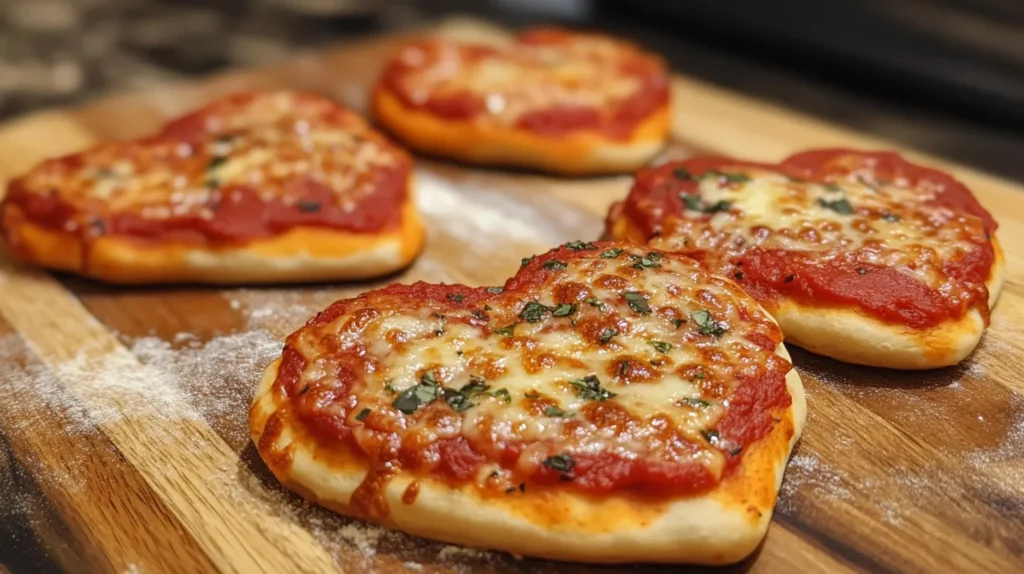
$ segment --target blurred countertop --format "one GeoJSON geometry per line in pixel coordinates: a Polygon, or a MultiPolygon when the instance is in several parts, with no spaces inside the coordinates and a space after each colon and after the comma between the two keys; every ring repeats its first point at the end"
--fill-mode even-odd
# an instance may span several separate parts
{"type": "MultiPolygon", "coordinates": [[[[510,8],[514,0],[125,0],[1,0],[0,5],[0,121],[41,108],[73,104],[118,91],[136,90],[236,67],[268,65],[304,51],[351,38],[420,24],[450,13],[474,13],[511,26],[552,19],[550,14],[540,16],[521,10],[521,4],[543,6],[543,1],[520,1],[520,8],[510,8]]],[[[912,103],[830,82],[812,74],[756,59],[756,54],[723,48],[682,34],[659,31],[614,16],[602,21],[600,15],[570,22],[631,37],[664,54],[678,70],[712,82],[1019,181],[1024,181],[1024,135],[991,123],[979,123],[912,103]]]]}

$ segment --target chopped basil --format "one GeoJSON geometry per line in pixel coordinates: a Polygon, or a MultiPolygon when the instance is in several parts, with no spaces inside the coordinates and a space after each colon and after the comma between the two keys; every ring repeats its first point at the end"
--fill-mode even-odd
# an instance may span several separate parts
{"type": "Polygon", "coordinates": [[[744,273],[742,272],[737,272],[734,274],[734,278],[739,281],[743,280],[744,276],[744,273]]]}
{"type": "Polygon", "coordinates": [[[864,268],[857,268],[856,270],[858,274],[862,275],[866,275],[867,274],[867,270],[864,268]]]}
{"type": "Polygon", "coordinates": [[[461,303],[464,299],[464,295],[458,294],[449,293],[445,297],[457,303],[461,303]]]}
{"type": "Polygon", "coordinates": [[[784,280],[785,283],[790,283],[794,281],[795,280],[795,276],[794,274],[790,274],[785,277],[784,280]]]}
{"type": "Polygon", "coordinates": [[[371,409],[367,408],[363,408],[356,416],[356,420],[361,422],[365,420],[369,415],[371,413],[371,409]]]}
{"type": "Polygon", "coordinates": [[[320,202],[308,201],[299,201],[296,205],[299,210],[305,213],[314,213],[320,211],[322,205],[320,202]]]}
{"type": "Polygon", "coordinates": [[[587,299],[586,298],[585,302],[599,309],[603,309],[604,304],[595,297],[591,297],[587,299]]]}
{"type": "Polygon", "coordinates": [[[479,309],[473,309],[471,312],[472,315],[477,318],[483,320],[488,320],[488,316],[481,310],[479,309]]]}
{"type": "Polygon", "coordinates": [[[525,492],[526,488],[526,484],[527,483],[523,482],[518,485],[518,490],[519,488],[520,492],[525,492]]]}
{"type": "Polygon", "coordinates": [[[630,255],[630,258],[637,262],[632,267],[639,269],[661,267],[659,261],[663,259],[660,253],[652,252],[646,256],[630,255]]]}
{"type": "Polygon", "coordinates": [[[592,243],[579,241],[577,240],[564,244],[565,247],[571,250],[577,251],[582,250],[595,250],[598,248],[592,243]]]}
{"type": "Polygon", "coordinates": [[[543,462],[543,466],[562,473],[568,473],[572,471],[575,466],[575,460],[568,454],[562,453],[560,454],[551,456],[546,458],[543,462]]]}
{"type": "Polygon", "coordinates": [[[310,384],[305,384],[298,394],[303,395],[308,392],[310,388],[310,384]]]}
{"type": "Polygon", "coordinates": [[[504,327],[492,330],[495,333],[504,336],[513,336],[515,327],[518,325],[518,321],[504,327]]]}
{"type": "Polygon", "coordinates": [[[701,369],[694,374],[694,378],[700,380],[704,379],[705,378],[705,374],[701,369]]]}
{"type": "Polygon", "coordinates": [[[535,256],[529,256],[531,257],[522,258],[521,263],[522,267],[527,265],[533,260],[535,256]]]}
{"type": "Polygon", "coordinates": [[[499,294],[503,292],[503,287],[487,287],[486,291],[491,294],[499,294]]]}
{"type": "Polygon", "coordinates": [[[535,391],[529,391],[524,393],[524,397],[531,399],[536,399],[540,398],[540,394],[535,391]]]}
{"type": "Polygon", "coordinates": [[[629,359],[620,362],[619,367],[619,376],[624,378],[627,374],[629,369],[629,359]]]}
{"type": "Polygon", "coordinates": [[[709,311],[705,310],[699,310],[694,312],[691,316],[696,323],[699,334],[717,337],[722,335],[726,332],[726,328],[716,322],[709,311]]]}
{"type": "Polygon", "coordinates": [[[727,182],[732,183],[744,183],[750,181],[750,177],[743,173],[719,173],[718,175],[724,178],[727,182]]]}
{"type": "Polygon", "coordinates": [[[656,340],[652,340],[648,342],[655,348],[655,350],[661,353],[668,353],[672,350],[672,345],[668,343],[661,341],[656,340]]]}
{"type": "Polygon", "coordinates": [[[686,323],[686,319],[676,318],[672,320],[672,322],[677,329],[683,324],[686,323]]]}
{"type": "Polygon", "coordinates": [[[882,216],[884,220],[888,222],[893,223],[901,221],[901,216],[887,212],[885,212],[882,216]]]}
{"type": "Polygon", "coordinates": [[[483,309],[485,311],[489,311],[493,309],[488,305],[488,304],[484,304],[483,309]]]}
{"type": "Polygon", "coordinates": [[[576,310],[577,308],[575,304],[567,304],[563,303],[558,305],[552,312],[553,317],[564,317],[572,315],[576,310]]]}
{"type": "Polygon", "coordinates": [[[623,293],[623,296],[626,300],[628,304],[633,310],[639,314],[650,314],[651,310],[646,300],[641,293],[637,292],[628,291],[623,293]]]}
{"type": "Polygon", "coordinates": [[[566,269],[567,265],[565,262],[558,260],[552,259],[545,262],[542,266],[542,268],[552,270],[562,270],[566,269]]]}
{"type": "Polygon", "coordinates": [[[576,414],[572,411],[567,411],[560,408],[552,405],[553,406],[547,406],[544,411],[544,415],[549,417],[566,418],[570,418],[576,414]]]}
{"type": "Polygon", "coordinates": [[[704,438],[707,441],[713,445],[717,445],[719,438],[719,432],[716,430],[701,430],[701,434],[704,438]]]}
{"type": "Polygon", "coordinates": [[[598,341],[602,344],[606,344],[614,337],[620,333],[614,328],[605,328],[601,333],[598,341]]]}
{"type": "Polygon", "coordinates": [[[442,389],[440,387],[432,371],[427,371],[421,378],[421,382],[405,390],[393,401],[392,406],[405,414],[412,414],[420,407],[428,404],[436,400],[442,389]]]}
{"type": "Polygon", "coordinates": [[[835,184],[825,184],[824,186],[826,190],[830,191],[831,192],[841,192],[845,193],[845,189],[835,184]]]}
{"type": "Polygon", "coordinates": [[[446,319],[445,315],[438,313],[434,313],[433,316],[439,319],[441,323],[440,329],[434,331],[434,334],[438,336],[445,334],[446,319]]]}
{"type": "Polygon", "coordinates": [[[694,180],[693,175],[689,171],[685,169],[680,167],[673,170],[672,175],[677,179],[684,181],[690,181],[694,180]]]}
{"type": "Polygon", "coordinates": [[[544,317],[551,309],[545,305],[539,303],[535,301],[529,301],[517,317],[531,323],[535,323],[541,321],[544,317]]]}
{"type": "Polygon", "coordinates": [[[481,394],[485,393],[490,389],[490,385],[485,384],[485,380],[484,378],[474,375],[470,377],[470,382],[459,389],[460,393],[468,397],[472,397],[481,394]]]}
{"type": "Polygon", "coordinates": [[[819,198],[818,202],[820,206],[834,211],[840,214],[847,215],[853,214],[854,210],[851,204],[844,198],[832,201],[827,200],[823,198],[819,198]]]}
{"type": "Polygon", "coordinates": [[[207,165],[206,169],[207,173],[216,169],[223,164],[228,160],[227,156],[216,156],[211,158],[211,159],[207,165]]]}
{"type": "Polygon", "coordinates": [[[514,487],[508,487],[505,489],[505,493],[508,494],[510,494],[516,491],[516,487],[512,486],[514,487]]]}
{"type": "Polygon", "coordinates": [[[589,400],[604,401],[618,395],[603,388],[599,379],[596,375],[591,374],[581,379],[570,380],[569,383],[573,386],[577,396],[584,400],[589,400]]]}
{"type": "Polygon", "coordinates": [[[721,200],[713,204],[705,204],[700,196],[695,194],[681,195],[681,197],[686,208],[688,210],[711,214],[729,210],[731,207],[731,203],[725,200],[721,200]]]}
{"type": "Polygon", "coordinates": [[[600,255],[601,258],[617,258],[624,250],[620,248],[612,248],[602,252],[600,255]]]}
{"type": "Polygon", "coordinates": [[[730,452],[729,450],[730,455],[735,456],[739,455],[742,451],[742,446],[731,449],[730,452]]]}
{"type": "Polygon", "coordinates": [[[694,398],[689,397],[682,399],[684,403],[692,407],[699,408],[705,408],[710,406],[710,402],[700,398],[694,398]]]}
{"type": "Polygon", "coordinates": [[[497,399],[501,400],[506,403],[511,403],[511,396],[509,392],[506,388],[502,388],[493,392],[492,395],[497,399]]]}
{"type": "Polygon", "coordinates": [[[451,408],[457,412],[464,411],[475,405],[468,400],[467,396],[460,391],[445,388],[447,389],[443,389],[443,395],[446,402],[451,408]]]}
{"type": "Polygon", "coordinates": [[[385,385],[385,389],[388,393],[393,394],[394,394],[398,393],[398,389],[394,386],[393,382],[394,381],[389,379],[386,383],[385,385]]]}

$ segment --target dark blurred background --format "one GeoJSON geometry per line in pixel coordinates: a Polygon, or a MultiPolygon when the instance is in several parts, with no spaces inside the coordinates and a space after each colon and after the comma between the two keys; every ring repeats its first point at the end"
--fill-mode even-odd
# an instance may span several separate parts
{"type": "Polygon", "coordinates": [[[685,73],[1019,180],[1024,178],[1024,0],[678,0],[0,0],[0,120],[42,107],[74,103],[116,90],[137,89],[235,66],[257,66],[276,62],[297,52],[359,36],[416,26],[450,14],[478,14],[513,27],[543,21],[603,29],[639,40],[662,53],[685,73]]]}

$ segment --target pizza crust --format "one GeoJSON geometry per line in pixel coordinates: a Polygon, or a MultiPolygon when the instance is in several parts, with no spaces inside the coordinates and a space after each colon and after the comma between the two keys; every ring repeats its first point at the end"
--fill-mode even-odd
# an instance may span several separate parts
{"type": "Polygon", "coordinates": [[[372,95],[372,110],[377,121],[412,148],[422,152],[477,164],[535,169],[566,175],[590,175],[631,172],[643,166],[662,149],[670,130],[670,102],[658,109],[637,125],[628,140],[613,139],[597,131],[576,131],[560,137],[542,135],[526,130],[484,124],[472,121],[446,119],[405,106],[388,88],[378,85],[372,95]]]}
{"type": "Polygon", "coordinates": [[[379,233],[356,233],[319,227],[297,227],[272,238],[254,240],[243,245],[203,246],[165,242],[145,242],[115,235],[98,237],[85,248],[80,235],[41,227],[26,220],[16,205],[10,204],[0,216],[9,242],[15,245],[20,257],[42,267],[69,272],[115,284],[189,283],[220,284],[254,284],[366,279],[393,273],[410,264],[422,248],[425,233],[412,199],[407,199],[401,209],[401,222],[397,228],[379,233]]]}
{"type": "MultiPolygon", "coordinates": [[[[750,447],[739,468],[710,493],[667,503],[653,503],[636,498],[608,497],[600,500],[566,492],[529,491],[503,497],[484,498],[468,488],[459,489],[402,473],[389,481],[383,492],[391,511],[385,525],[408,533],[451,543],[550,559],[596,563],[625,563],[636,562],[720,565],[738,562],[754,551],[766,534],[788,458],[805,425],[806,409],[803,387],[795,368],[785,378],[792,401],[769,436],[750,447]],[[412,504],[403,503],[403,495],[415,480],[420,492],[412,504]]],[[[283,391],[274,384],[280,359],[266,369],[250,409],[250,434],[264,461],[282,484],[309,500],[344,514],[351,514],[347,503],[367,472],[361,459],[316,444],[290,416],[283,391]]],[[[780,344],[775,352],[789,360],[785,347],[780,344]]]]}
{"type": "MultiPolygon", "coordinates": [[[[904,327],[885,323],[852,309],[806,306],[788,300],[772,313],[785,333],[786,341],[815,353],[850,363],[905,370],[921,370],[956,365],[967,357],[979,344],[986,325],[981,313],[972,309],[959,320],[946,322],[934,328],[923,330],[904,327]]],[[[1002,288],[1005,271],[1005,257],[994,235],[992,241],[996,256],[988,283],[990,309],[994,307],[1002,288]]]]}

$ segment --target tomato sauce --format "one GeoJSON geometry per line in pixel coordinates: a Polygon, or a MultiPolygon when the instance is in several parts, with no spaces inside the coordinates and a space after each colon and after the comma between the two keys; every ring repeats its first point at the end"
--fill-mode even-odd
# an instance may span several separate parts
{"type": "MultiPolygon", "coordinates": [[[[738,272],[743,276],[740,283],[747,292],[769,307],[786,298],[810,304],[840,304],[854,306],[879,319],[919,329],[934,327],[946,320],[960,318],[971,308],[988,317],[988,291],[986,286],[995,258],[993,246],[986,237],[972,237],[967,240],[975,244],[963,258],[943,263],[943,272],[959,282],[965,296],[949,297],[896,269],[852,263],[857,257],[842,261],[818,262],[808,253],[748,249],[726,261],[710,263],[716,269],[731,276],[738,272]]],[[[832,183],[851,174],[867,179],[866,183],[893,182],[918,190],[926,197],[935,197],[925,202],[965,212],[981,219],[987,234],[994,232],[998,225],[961,182],[939,171],[914,165],[889,152],[861,152],[837,149],[810,151],[796,155],[777,165],[710,157],[668,163],[638,172],[633,188],[625,201],[612,207],[607,224],[609,234],[620,217],[626,217],[648,240],[668,232],[667,226],[684,212],[682,195],[697,193],[697,176],[711,170],[741,173],[746,169],[770,170],[801,180],[822,183],[832,183]]],[[[700,260],[715,259],[717,254],[694,251],[686,254],[700,260]]]]}

